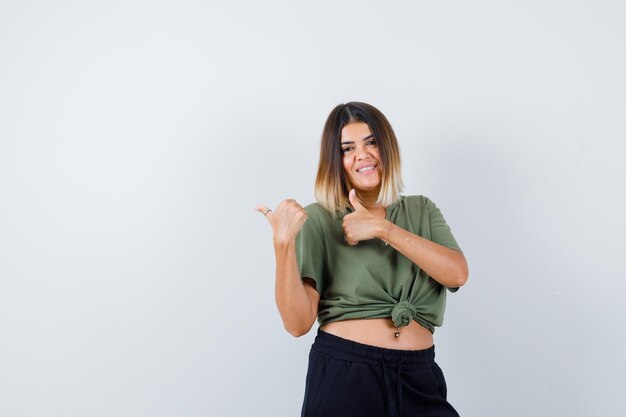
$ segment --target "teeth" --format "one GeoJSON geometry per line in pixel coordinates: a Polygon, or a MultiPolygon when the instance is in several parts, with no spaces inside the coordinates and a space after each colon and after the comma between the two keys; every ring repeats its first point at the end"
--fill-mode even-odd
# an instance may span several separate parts
{"type": "Polygon", "coordinates": [[[368,171],[374,169],[374,166],[369,166],[371,167],[360,168],[362,169],[357,170],[357,172],[361,172],[368,171]]]}

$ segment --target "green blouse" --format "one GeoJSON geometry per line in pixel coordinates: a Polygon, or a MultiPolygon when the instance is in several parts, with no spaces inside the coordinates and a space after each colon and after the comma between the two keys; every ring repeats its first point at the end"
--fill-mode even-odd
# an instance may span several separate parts
{"type": "MultiPolygon", "coordinates": [[[[308,217],[296,240],[296,255],[301,277],[313,278],[320,296],[318,311],[318,321],[320,325],[345,319],[391,317],[396,327],[405,326],[414,320],[431,331],[442,325],[446,300],[446,289],[418,266],[391,246],[378,239],[362,241],[355,246],[349,246],[344,240],[342,225],[343,218],[333,219],[328,211],[316,202],[305,207],[308,217]]],[[[399,200],[386,208],[386,219],[408,231],[451,249],[461,250],[437,206],[425,196],[400,196],[399,200]]],[[[459,288],[447,288],[454,293],[459,288]]]]}

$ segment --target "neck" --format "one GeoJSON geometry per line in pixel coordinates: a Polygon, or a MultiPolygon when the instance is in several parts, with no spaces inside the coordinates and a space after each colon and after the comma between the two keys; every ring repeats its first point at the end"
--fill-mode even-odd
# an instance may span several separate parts
{"type": "Polygon", "coordinates": [[[378,197],[379,190],[372,190],[370,191],[357,191],[356,193],[358,198],[363,206],[367,208],[374,208],[382,206],[376,202],[378,197]]]}

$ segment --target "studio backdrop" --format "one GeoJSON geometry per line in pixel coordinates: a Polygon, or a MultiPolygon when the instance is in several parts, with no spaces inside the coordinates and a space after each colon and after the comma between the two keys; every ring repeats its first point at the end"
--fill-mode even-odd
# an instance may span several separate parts
{"type": "Polygon", "coordinates": [[[625,232],[626,44],[625,4],[615,1],[290,1],[4,1],[0,5],[0,416],[13,417],[298,416],[302,402],[307,357],[317,326],[298,339],[284,331],[274,300],[274,257],[271,228],[254,207],[294,197],[302,206],[312,202],[322,125],[333,106],[353,100],[371,103],[387,115],[399,139],[406,195],[422,194],[436,201],[469,261],[469,283],[448,298],[444,325],[435,332],[437,360],[447,376],[449,399],[463,417],[624,416],[626,327],[624,241],[625,232]]]}

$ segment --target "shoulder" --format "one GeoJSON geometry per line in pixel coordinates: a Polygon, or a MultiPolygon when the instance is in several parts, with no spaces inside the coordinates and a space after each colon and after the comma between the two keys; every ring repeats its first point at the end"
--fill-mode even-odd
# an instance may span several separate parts
{"type": "Polygon", "coordinates": [[[320,224],[331,221],[331,215],[321,204],[317,202],[312,203],[307,205],[304,208],[307,214],[307,220],[312,220],[317,223],[320,224]]]}
{"type": "Polygon", "coordinates": [[[314,202],[303,207],[308,215],[302,229],[301,234],[317,239],[321,238],[327,234],[333,228],[331,215],[322,205],[317,202],[314,202]]]}
{"type": "Polygon", "coordinates": [[[433,204],[432,200],[426,196],[422,195],[410,195],[406,196],[402,196],[402,202],[407,205],[413,207],[417,206],[421,208],[425,208],[433,204]]]}
{"type": "Polygon", "coordinates": [[[324,215],[329,212],[319,203],[318,202],[314,202],[304,206],[304,208],[308,215],[319,216],[324,215]]]}
{"type": "Polygon", "coordinates": [[[437,205],[428,197],[424,195],[411,195],[407,196],[403,196],[400,202],[403,208],[409,216],[413,217],[417,217],[421,218],[425,216],[432,216],[438,209],[437,205]]]}

